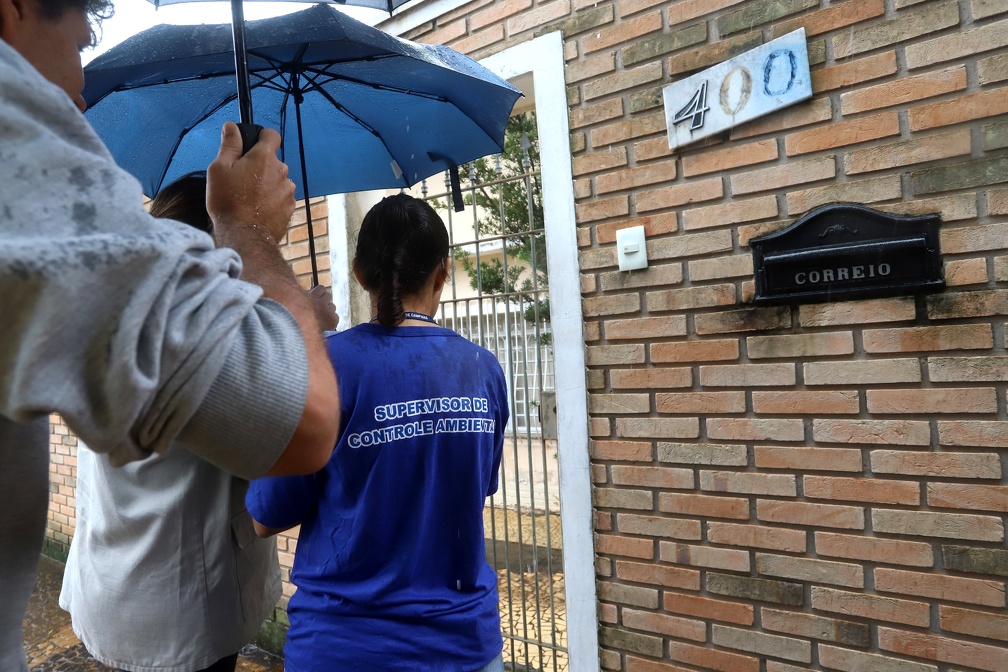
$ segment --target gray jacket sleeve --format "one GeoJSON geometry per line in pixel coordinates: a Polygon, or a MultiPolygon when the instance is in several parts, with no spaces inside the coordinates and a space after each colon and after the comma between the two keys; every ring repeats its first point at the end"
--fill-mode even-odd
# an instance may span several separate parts
{"type": "Polygon", "coordinates": [[[165,449],[177,437],[194,452],[225,469],[247,478],[262,475],[281,453],[300,418],[307,392],[307,365],[302,338],[294,320],[279,304],[260,300],[261,289],[239,280],[240,262],[234,251],[213,249],[211,238],[185,225],[154,219],[144,209],[138,182],[118,168],[94,132],[62,91],[47,82],[12,49],[0,42],[0,262],[0,415],[19,422],[58,411],[87,445],[119,463],[165,449]]]}

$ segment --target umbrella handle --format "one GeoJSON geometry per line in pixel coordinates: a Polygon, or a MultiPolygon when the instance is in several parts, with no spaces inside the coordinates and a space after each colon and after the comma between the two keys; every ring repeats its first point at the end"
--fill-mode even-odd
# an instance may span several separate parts
{"type": "Polygon", "coordinates": [[[259,135],[263,128],[260,124],[237,123],[242,139],[243,148],[242,155],[246,154],[258,141],[259,135]]]}

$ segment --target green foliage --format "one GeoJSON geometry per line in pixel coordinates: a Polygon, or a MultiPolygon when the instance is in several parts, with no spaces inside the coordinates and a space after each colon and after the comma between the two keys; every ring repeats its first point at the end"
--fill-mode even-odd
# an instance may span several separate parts
{"type": "Polygon", "coordinates": [[[485,295],[506,295],[509,301],[525,304],[524,314],[526,321],[544,323],[549,322],[549,301],[538,297],[548,292],[547,263],[543,215],[539,144],[535,112],[511,117],[506,127],[504,151],[500,156],[480,159],[470,164],[468,174],[462,173],[469,181],[463,184],[466,203],[475,207],[477,215],[475,226],[479,239],[501,238],[509,259],[519,261],[505,265],[496,257],[476,262],[476,255],[457,247],[453,256],[470,277],[470,286],[485,295]]]}

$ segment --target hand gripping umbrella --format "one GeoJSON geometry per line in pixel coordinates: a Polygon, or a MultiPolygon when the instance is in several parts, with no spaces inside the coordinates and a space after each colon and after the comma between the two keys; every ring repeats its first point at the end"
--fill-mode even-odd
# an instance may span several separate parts
{"type": "MultiPolygon", "coordinates": [[[[259,122],[281,131],[285,161],[296,146],[299,162],[288,161],[298,200],[314,196],[384,188],[408,187],[444,169],[457,175],[457,166],[502,149],[505,123],[521,92],[472,60],[447,47],[415,43],[394,37],[351,18],[328,5],[316,5],[306,10],[246,24],[251,97],[259,122]]],[[[183,174],[206,168],[217,154],[221,125],[234,117],[238,103],[234,88],[230,28],[226,23],[184,26],[161,25],[139,33],[95,59],[85,68],[87,117],[120,165],[138,178],[148,196],[183,174]]],[[[314,272],[314,245],[310,245],[314,272]]]]}

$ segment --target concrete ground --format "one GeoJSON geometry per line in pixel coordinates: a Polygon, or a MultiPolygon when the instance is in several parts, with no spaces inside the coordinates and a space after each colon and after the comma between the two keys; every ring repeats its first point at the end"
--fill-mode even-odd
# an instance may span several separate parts
{"type": "MultiPolygon", "coordinates": [[[[68,614],[58,607],[58,598],[62,582],[63,564],[43,556],[40,563],[39,573],[24,624],[24,642],[29,668],[34,672],[109,672],[110,668],[103,665],[90,656],[73,632],[68,614]]],[[[251,645],[241,652],[237,668],[238,672],[283,672],[283,660],[265,653],[251,645]]]]}

